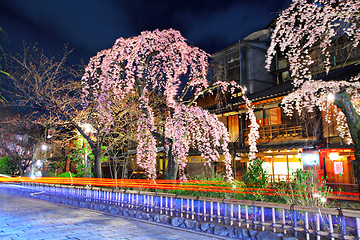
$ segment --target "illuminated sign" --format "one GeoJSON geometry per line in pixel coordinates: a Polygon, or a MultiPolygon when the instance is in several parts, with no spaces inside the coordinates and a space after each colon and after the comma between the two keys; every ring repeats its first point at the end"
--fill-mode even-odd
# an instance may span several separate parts
{"type": "Polygon", "coordinates": [[[337,174],[343,174],[343,163],[341,162],[334,162],[334,173],[337,174]]]}
{"type": "Polygon", "coordinates": [[[302,158],[304,167],[308,166],[312,166],[319,165],[319,153],[316,151],[304,151],[302,154],[302,158]]]}

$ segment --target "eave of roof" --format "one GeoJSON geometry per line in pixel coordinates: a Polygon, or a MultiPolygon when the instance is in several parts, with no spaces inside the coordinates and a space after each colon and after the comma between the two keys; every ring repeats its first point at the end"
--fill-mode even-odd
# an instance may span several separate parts
{"type": "MultiPolygon", "coordinates": [[[[320,141],[308,140],[296,140],[292,141],[287,141],[263,143],[258,143],[257,146],[258,151],[279,150],[307,148],[312,147],[310,148],[315,148],[321,143],[320,141]]],[[[250,146],[246,145],[235,149],[239,153],[248,153],[249,151],[249,147],[250,146]]]]}
{"type": "MultiPolygon", "coordinates": [[[[286,83],[279,84],[259,92],[254,93],[247,96],[250,101],[254,102],[277,97],[284,96],[288,94],[293,90],[293,86],[291,82],[284,82],[286,83]]],[[[215,113],[223,112],[232,111],[234,106],[238,106],[244,104],[245,104],[245,102],[242,97],[237,97],[229,100],[224,107],[220,107],[220,108],[216,105],[206,108],[208,110],[215,113]]]]}

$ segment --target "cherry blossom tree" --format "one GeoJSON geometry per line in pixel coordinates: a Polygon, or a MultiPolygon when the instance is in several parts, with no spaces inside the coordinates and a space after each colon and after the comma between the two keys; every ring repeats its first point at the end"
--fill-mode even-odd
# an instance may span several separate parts
{"type": "MultiPolygon", "coordinates": [[[[49,57],[41,50],[34,46],[24,45],[23,51],[14,56],[9,56],[9,62],[6,69],[9,74],[7,76],[8,90],[7,94],[11,96],[11,104],[23,107],[28,112],[27,121],[47,128],[62,129],[69,127],[69,129],[75,129],[88,143],[94,156],[94,169],[92,169],[95,177],[102,177],[101,170],[101,159],[107,152],[106,148],[123,141],[119,133],[122,131],[120,122],[132,117],[140,113],[130,97],[122,99],[122,101],[114,101],[111,107],[111,111],[110,116],[114,123],[112,126],[104,125],[99,116],[96,99],[92,99],[88,98],[88,104],[86,109],[82,108],[81,101],[82,90],[80,80],[83,75],[84,67],[70,67],[66,65],[67,58],[72,51],[66,47],[63,53],[59,58],[53,57],[49,57]]],[[[69,132],[60,132],[62,139],[70,137],[69,132]]]]}
{"type": "MultiPolygon", "coordinates": [[[[142,113],[138,121],[138,132],[137,163],[147,171],[149,178],[156,178],[156,159],[157,141],[165,142],[168,153],[168,165],[166,175],[167,179],[176,179],[179,170],[181,178],[185,178],[184,173],[187,155],[191,147],[197,149],[208,164],[212,161],[217,161],[223,153],[228,179],[232,182],[231,158],[228,148],[229,137],[226,127],[212,114],[194,104],[197,98],[206,92],[210,92],[217,88],[221,92],[232,91],[240,87],[234,82],[211,82],[207,81],[208,62],[209,54],[196,47],[189,45],[185,38],[175,29],[164,30],[146,31],[137,37],[117,39],[112,48],[100,51],[97,55],[91,58],[82,80],[83,88],[83,105],[88,106],[87,98],[98,98],[98,108],[103,123],[110,127],[114,123],[111,114],[111,107],[114,97],[121,99],[130,94],[137,94],[140,108],[142,113]],[[154,111],[149,105],[149,100],[146,95],[150,90],[164,95],[166,104],[165,136],[159,132],[154,123],[154,111]]],[[[257,125],[252,126],[252,153],[256,152],[256,137],[257,125]]],[[[254,119],[250,101],[248,101],[250,119],[254,119]]]]}
{"type": "Polygon", "coordinates": [[[359,74],[355,73],[350,77],[339,79],[319,78],[319,70],[328,74],[334,66],[338,68],[342,66],[335,66],[337,56],[334,50],[335,46],[342,43],[342,49],[350,49],[343,66],[353,64],[350,55],[359,48],[360,34],[360,2],[356,0],[293,0],[289,7],[283,11],[276,21],[276,26],[273,32],[271,44],[268,50],[267,66],[269,70],[273,58],[279,50],[284,54],[288,62],[294,87],[294,91],[283,99],[283,104],[285,112],[290,115],[296,110],[300,115],[304,108],[311,111],[315,107],[319,108],[325,116],[325,121],[330,121],[330,115],[335,104],[337,108],[335,112],[337,121],[337,127],[341,137],[346,138],[348,143],[354,143],[356,163],[355,169],[360,190],[360,116],[359,93],[360,87],[359,74]]]}

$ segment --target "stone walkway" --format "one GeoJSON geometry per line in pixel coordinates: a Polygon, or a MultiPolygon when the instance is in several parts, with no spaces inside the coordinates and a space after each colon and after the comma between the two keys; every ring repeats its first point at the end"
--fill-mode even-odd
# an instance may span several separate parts
{"type": "Polygon", "coordinates": [[[173,240],[192,240],[225,239],[194,232],[184,231],[160,225],[127,219],[85,209],[73,208],[43,201],[7,195],[0,193],[0,239],[18,240],[59,239],[84,239],[88,240],[117,239],[146,240],[150,239],[173,240]]]}

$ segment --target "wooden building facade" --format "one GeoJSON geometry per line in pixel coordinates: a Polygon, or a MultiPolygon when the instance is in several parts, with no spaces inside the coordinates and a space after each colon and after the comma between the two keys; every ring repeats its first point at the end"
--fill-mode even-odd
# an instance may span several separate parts
{"type": "MultiPolygon", "coordinates": [[[[217,73],[212,74],[217,78],[221,77],[226,80],[235,80],[248,89],[246,94],[253,104],[257,121],[260,126],[259,131],[258,150],[257,157],[264,159],[263,168],[267,169],[271,181],[281,180],[286,181],[291,180],[293,172],[299,169],[314,169],[319,180],[325,178],[329,184],[336,190],[340,188],[344,190],[356,190],[355,176],[353,170],[354,158],[354,149],[352,145],[347,145],[336,130],[336,119],[330,122],[324,121],[324,115],[319,111],[312,113],[304,112],[302,117],[295,115],[291,117],[285,115],[281,107],[282,98],[293,90],[287,62],[280,54],[276,56],[270,72],[265,71],[265,55],[269,40],[269,33],[266,29],[249,35],[242,41],[214,54],[213,55],[215,66],[222,65],[213,69],[224,69],[217,73]]],[[[246,109],[242,98],[235,94],[231,98],[227,97],[225,101],[217,102],[214,96],[206,96],[198,101],[198,105],[203,107],[216,114],[221,121],[227,126],[231,141],[230,145],[233,159],[235,178],[240,180],[249,163],[248,152],[248,144],[249,122],[246,116],[246,109]]],[[[323,67],[320,59],[314,63],[315,78],[327,80],[346,79],[350,76],[360,73],[360,66],[355,64],[360,58],[360,47],[349,49],[349,44],[339,41],[340,46],[335,45],[331,51],[334,57],[332,61],[333,68],[327,76],[323,72],[323,67]]]]}

